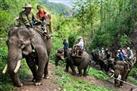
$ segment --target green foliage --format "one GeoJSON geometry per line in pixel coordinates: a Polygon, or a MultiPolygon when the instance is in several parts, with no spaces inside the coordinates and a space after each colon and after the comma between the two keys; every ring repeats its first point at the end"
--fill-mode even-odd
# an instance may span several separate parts
{"type": "Polygon", "coordinates": [[[137,68],[135,66],[133,69],[132,67],[131,73],[130,71],[129,76],[136,77],[137,75],[137,68]]]}
{"type": "Polygon", "coordinates": [[[6,31],[8,31],[10,27],[14,25],[16,21],[15,22],[16,18],[17,17],[18,17],[19,12],[22,11],[23,8],[22,7],[26,4],[24,3],[28,3],[31,2],[32,6],[36,7],[37,0],[24,0],[26,1],[22,0],[18,1],[20,0],[1,0],[0,3],[0,21],[2,21],[0,24],[0,34],[1,36],[5,36],[6,33],[7,35],[6,31]]]}
{"type": "Polygon", "coordinates": [[[88,72],[90,73],[88,74],[97,78],[97,79],[104,80],[108,80],[109,76],[108,78],[108,75],[107,75],[103,72],[100,70],[95,69],[91,67],[90,68],[88,72]]]}
{"type": "Polygon", "coordinates": [[[128,81],[132,82],[133,84],[137,85],[137,83],[136,79],[131,76],[129,76],[128,79],[128,81]]]}
{"type": "Polygon", "coordinates": [[[95,91],[110,91],[112,90],[103,87],[94,85],[82,80],[81,80],[77,77],[75,77],[69,74],[65,73],[61,67],[57,67],[55,71],[55,75],[59,76],[57,78],[58,83],[62,88],[63,91],[92,91],[90,90],[95,91]]]}
{"type": "Polygon", "coordinates": [[[124,34],[125,35],[122,35],[120,39],[120,43],[121,47],[129,46],[126,44],[130,44],[130,40],[128,36],[124,34]]]}
{"type": "Polygon", "coordinates": [[[68,38],[69,43],[69,47],[72,48],[74,44],[76,38],[75,34],[71,34],[68,38]]]}
{"type": "Polygon", "coordinates": [[[120,45],[120,47],[130,44],[130,37],[129,39],[130,34],[133,30],[136,23],[135,22],[137,16],[136,15],[136,4],[137,2],[134,0],[74,0],[76,1],[75,4],[74,9],[76,10],[76,14],[75,15],[79,22],[80,22],[81,30],[82,35],[86,37],[90,35],[91,37],[91,42],[90,49],[97,47],[101,47],[104,46],[111,47],[114,43],[116,46],[120,45]]]}
{"type": "Polygon", "coordinates": [[[15,89],[11,84],[7,83],[3,83],[1,84],[0,85],[0,91],[15,91],[15,89]]]}

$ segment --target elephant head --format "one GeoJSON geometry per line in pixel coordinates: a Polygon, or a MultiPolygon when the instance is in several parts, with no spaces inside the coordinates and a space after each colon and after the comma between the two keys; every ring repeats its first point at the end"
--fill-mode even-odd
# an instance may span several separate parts
{"type": "Polygon", "coordinates": [[[8,43],[8,62],[3,72],[4,72],[7,67],[8,71],[8,72],[14,84],[14,85],[19,86],[19,87],[23,85],[20,80],[17,73],[20,67],[22,57],[23,59],[23,56],[26,60],[28,65],[31,70],[35,81],[35,85],[39,85],[41,84],[42,76],[47,77],[48,73],[48,63],[49,59],[48,54],[47,47],[45,42],[41,35],[36,31],[32,29],[28,29],[24,27],[15,27],[9,31],[7,45],[8,43]],[[33,52],[33,47],[36,50],[34,51],[33,52]],[[34,53],[34,57],[33,55],[34,53]],[[37,64],[37,68],[36,66],[37,64]],[[32,63],[29,63],[30,62],[32,63]]]}
{"type": "Polygon", "coordinates": [[[129,71],[129,64],[122,61],[117,61],[115,67],[114,75],[115,79],[114,78],[115,82],[115,86],[118,87],[122,86],[123,85],[123,81],[126,81],[129,71]]]}
{"type": "MultiPolygon", "coordinates": [[[[31,31],[29,31],[25,28],[19,28],[15,27],[13,28],[9,31],[7,43],[8,49],[8,60],[7,67],[5,68],[7,68],[11,78],[16,86],[22,86],[22,84],[19,79],[17,73],[19,69],[21,64],[21,60],[23,57],[23,55],[27,55],[32,52],[31,41],[31,36],[32,36],[30,32],[31,31]]],[[[4,69],[5,72],[7,70],[5,69],[4,69]]]]}

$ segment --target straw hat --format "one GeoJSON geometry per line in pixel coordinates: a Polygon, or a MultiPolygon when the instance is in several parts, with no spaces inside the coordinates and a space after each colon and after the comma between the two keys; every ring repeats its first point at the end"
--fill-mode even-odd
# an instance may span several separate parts
{"type": "Polygon", "coordinates": [[[30,4],[24,4],[26,5],[22,8],[32,8],[32,5],[30,4]]]}

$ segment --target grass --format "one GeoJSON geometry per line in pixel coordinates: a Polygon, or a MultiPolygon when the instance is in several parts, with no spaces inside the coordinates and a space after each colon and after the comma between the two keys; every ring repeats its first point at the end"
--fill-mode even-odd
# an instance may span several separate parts
{"type": "Polygon", "coordinates": [[[128,81],[136,85],[137,85],[137,80],[131,76],[129,76],[128,79],[128,81]]]}
{"type": "Polygon", "coordinates": [[[88,72],[89,75],[92,76],[93,76],[98,79],[103,80],[108,80],[109,76],[102,71],[100,70],[98,70],[94,68],[90,67],[89,71],[88,72]]]}
{"type": "Polygon", "coordinates": [[[62,67],[57,67],[55,70],[55,74],[57,77],[57,83],[62,87],[62,91],[111,91],[111,90],[104,87],[98,86],[95,85],[83,80],[79,79],[79,78],[66,73],[63,71],[62,67]]]}

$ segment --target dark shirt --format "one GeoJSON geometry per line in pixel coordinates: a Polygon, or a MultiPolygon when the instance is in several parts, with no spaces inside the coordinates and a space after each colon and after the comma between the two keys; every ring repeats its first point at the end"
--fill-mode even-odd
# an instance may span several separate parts
{"type": "Polygon", "coordinates": [[[68,42],[64,41],[63,43],[64,47],[64,49],[68,49],[69,47],[69,46],[68,42]]]}

